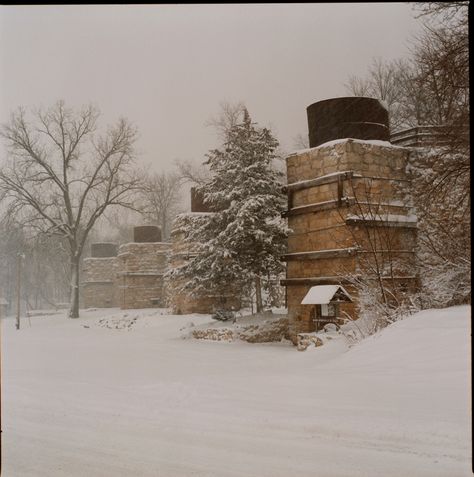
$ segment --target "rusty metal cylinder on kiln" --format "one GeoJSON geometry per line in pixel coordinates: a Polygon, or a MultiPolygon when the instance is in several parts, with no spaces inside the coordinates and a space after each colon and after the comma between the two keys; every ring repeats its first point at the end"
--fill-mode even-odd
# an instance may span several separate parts
{"type": "Polygon", "coordinates": [[[204,197],[202,193],[197,189],[195,187],[191,187],[191,212],[210,212],[209,206],[208,205],[204,203],[204,197]]]}
{"type": "Polygon", "coordinates": [[[377,140],[390,141],[388,110],[377,99],[364,97],[342,97],[324,100],[314,103],[307,107],[309,142],[310,147],[315,147],[332,140],[348,138],[367,140],[377,140]]]}
{"type": "Polygon", "coordinates": [[[134,243],[148,243],[161,242],[161,231],[159,227],[155,226],[151,226],[147,225],[148,226],[140,226],[134,227],[134,243]]]}

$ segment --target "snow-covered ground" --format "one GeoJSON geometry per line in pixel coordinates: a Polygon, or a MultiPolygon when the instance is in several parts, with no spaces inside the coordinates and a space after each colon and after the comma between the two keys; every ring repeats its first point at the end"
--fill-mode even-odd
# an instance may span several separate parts
{"type": "Polygon", "coordinates": [[[299,352],[287,343],[264,344],[232,343],[181,339],[192,321],[196,326],[212,320],[206,315],[166,316],[163,310],[130,311],[98,310],[83,312],[79,320],[69,320],[62,315],[31,317],[31,328],[26,318],[17,332],[13,319],[2,319],[2,379],[3,477],[216,476],[294,477],[299,476],[408,476],[451,477],[471,475],[470,344],[470,307],[421,312],[348,349],[343,340],[334,340],[321,347],[299,352]]]}

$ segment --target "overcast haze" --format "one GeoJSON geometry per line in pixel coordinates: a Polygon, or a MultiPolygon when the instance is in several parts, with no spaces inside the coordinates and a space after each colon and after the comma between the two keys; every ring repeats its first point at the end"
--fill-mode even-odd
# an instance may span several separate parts
{"type": "Polygon", "coordinates": [[[32,6],[2,6],[0,11],[1,123],[6,122],[11,111],[19,106],[48,106],[62,98],[72,107],[94,102],[103,112],[101,123],[107,124],[121,116],[129,118],[140,130],[139,148],[142,161],[152,163],[156,169],[170,168],[175,158],[200,160],[208,150],[216,145],[215,133],[204,122],[218,113],[220,101],[245,101],[254,122],[271,127],[285,150],[292,150],[294,137],[299,133],[307,134],[305,107],[315,101],[346,94],[344,83],[351,74],[363,75],[374,55],[389,59],[407,56],[410,37],[421,29],[411,6],[405,3],[352,4],[198,5],[32,6]]]}

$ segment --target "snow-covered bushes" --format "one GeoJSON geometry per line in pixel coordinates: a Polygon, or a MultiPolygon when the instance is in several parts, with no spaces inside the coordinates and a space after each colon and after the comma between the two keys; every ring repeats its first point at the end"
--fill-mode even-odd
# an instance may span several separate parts
{"type": "Polygon", "coordinates": [[[470,303],[471,291],[471,234],[470,211],[470,180],[469,143],[462,145],[455,143],[444,147],[428,148],[415,151],[410,155],[409,170],[412,176],[411,189],[418,219],[418,230],[417,258],[421,280],[422,302],[424,308],[441,307],[470,303]]]}
{"type": "Polygon", "coordinates": [[[358,299],[357,301],[358,313],[359,318],[356,321],[347,316],[344,324],[340,327],[339,331],[347,338],[350,344],[355,343],[369,336],[378,332],[389,325],[395,322],[403,319],[421,309],[421,305],[420,294],[413,290],[404,291],[402,286],[396,281],[392,281],[388,280],[380,281],[375,280],[366,274],[365,276],[349,277],[352,286],[356,291],[358,299]]]}
{"type": "MultiPolygon", "coordinates": [[[[468,303],[471,298],[471,250],[470,211],[469,144],[455,142],[442,147],[429,147],[412,151],[409,157],[408,170],[411,180],[407,191],[412,199],[413,211],[418,218],[415,254],[412,261],[415,266],[414,270],[419,278],[418,287],[404,290],[401,282],[394,280],[377,280],[378,276],[386,272],[381,268],[377,268],[378,273],[369,273],[376,268],[370,263],[361,263],[362,267],[360,275],[352,280],[359,297],[360,319],[355,322],[348,323],[341,329],[351,340],[357,340],[374,333],[391,323],[395,322],[420,309],[439,308],[468,303]]],[[[396,269],[400,267],[399,263],[390,259],[389,268],[396,269]]],[[[367,254],[367,259],[376,258],[371,254],[367,254]]]]}

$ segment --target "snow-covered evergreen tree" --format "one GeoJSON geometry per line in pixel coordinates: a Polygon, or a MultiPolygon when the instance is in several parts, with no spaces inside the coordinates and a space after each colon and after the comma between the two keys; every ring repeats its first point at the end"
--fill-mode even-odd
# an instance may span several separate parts
{"type": "Polygon", "coordinates": [[[283,268],[279,259],[286,249],[287,227],[280,214],[282,207],[281,174],[272,167],[278,142],[268,129],[256,127],[245,109],[242,122],[229,128],[227,140],[221,149],[211,150],[207,156],[207,163],[212,174],[210,180],[199,189],[213,213],[205,214],[186,231],[187,240],[197,245],[197,255],[184,266],[172,272],[186,278],[186,289],[191,290],[203,290],[218,295],[224,295],[230,290],[241,291],[255,290],[257,312],[262,310],[261,278],[278,275],[283,268]]]}

